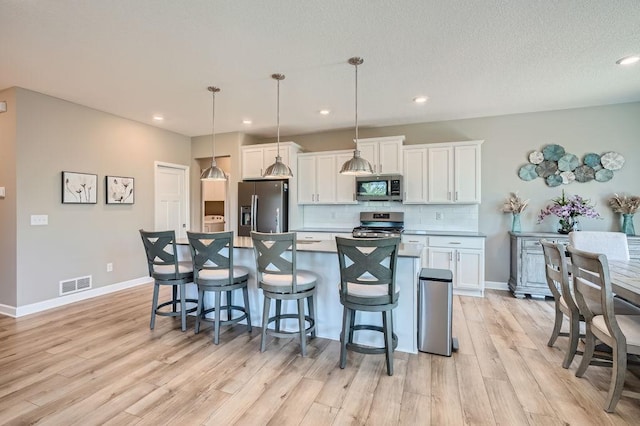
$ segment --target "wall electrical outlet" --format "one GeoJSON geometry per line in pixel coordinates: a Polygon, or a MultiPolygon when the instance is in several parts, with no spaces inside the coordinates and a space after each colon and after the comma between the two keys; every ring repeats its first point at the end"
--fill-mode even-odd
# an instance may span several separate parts
{"type": "Polygon", "coordinates": [[[113,263],[107,263],[106,266],[106,271],[108,272],[112,272],[113,270],[113,263]]]}
{"type": "Polygon", "coordinates": [[[436,220],[443,220],[443,213],[441,212],[436,212],[435,217],[436,220]]]}

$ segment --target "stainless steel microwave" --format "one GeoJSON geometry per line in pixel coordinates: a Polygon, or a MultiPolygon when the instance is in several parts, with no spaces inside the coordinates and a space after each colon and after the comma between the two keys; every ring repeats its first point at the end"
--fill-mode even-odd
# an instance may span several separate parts
{"type": "Polygon", "coordinates": [[[361,176],[356,178],[356,199],[359,201],[402,201],[403,187],[403,180],[401,175],[373,175],[371,176],[361,176]]]}

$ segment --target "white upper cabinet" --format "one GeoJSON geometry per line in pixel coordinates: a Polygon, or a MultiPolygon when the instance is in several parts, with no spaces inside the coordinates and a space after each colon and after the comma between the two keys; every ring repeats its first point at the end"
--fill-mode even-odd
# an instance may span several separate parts
{"type": "MultiPolygon", "coordinates": [[[[277,151],[277,143],[245,146],[241,147],[241,159],[242,179],[261,179],[266,168],[275,162],[277,151]]],[[[300,147],[296,144],[292,142],[280,142],[280,156],[284,164],[292,168],[291,161],[297,161],[296,154],[300,151],[300,147]]]]}
{"type": "Polygon", "coordinates": [[[405,146],[403,152],[403,162],[404,166],[403,181],[404,188],[403,203],[408,204],[422,204],[427,203],[427,175],[428,165],[427,161],[428,155],[428,150],[424,147],[419,147],[415,148],[410,146],[405,146]]]}
{"type": "Polygon", "coordinates": [[[337,151],[333,152],[325,152],[304,154],[298,155],[298,204],[341,204],[354,203],[355,180],[354,176],[339,175],[339,171],[343,163],[352,157],[352,151],[337,151]]]}
{"type": "Polygon", "coordinates": [[[389,137],[359,139],[357,145],[362,157],[371,163],[373,170],[375,174],[402,174],[403,170],[403,165],[402,148],[405,136],[395,136],[389,137]]]}
{"type": "Polygon", "coordinates": [[[480,175],[481,159],[481,147],[482,141],[472,141],[448,144],[440,144],[428,147],[427,178],[428,185],[427,192],[428,202],[441,204],[452,203],[459,203],[472,204],[481,202],[481,179],[480,175]]]}

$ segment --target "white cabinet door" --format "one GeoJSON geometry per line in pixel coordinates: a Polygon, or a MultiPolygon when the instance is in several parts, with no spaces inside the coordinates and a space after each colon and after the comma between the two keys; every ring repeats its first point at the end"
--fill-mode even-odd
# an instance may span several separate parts
{"type": "Polygon", "coordinates": [[[460,203],[479,203],[481,199],[480,188],[481,188],[480,169],[480,145],[470,145],[468,146],[456,146],[454,155],[455,159],[455,179],[455,188],[454,201],[460,203]]]}
{"type": "Polygon", "coordinates": [[[454,284],[455,282],[454,254],[455,250],[451,249],[441,248],[437,248],[429,247],[428,251],[429,263],[430,268],[451,270],[454,274],[454,284]]]}
{"type": "Polygon", "coordinates": [[[341,154],[337,154],[335,158],[336,162],[335,177],[336,175],[336,189],[335,202],[341,204],[353,204],[357,203],[355,196],[355,176],[340,174],[339,171],[344,163],[352,158],[354,152],[350,151],[341,154]]]}
{"type": "Polygon", "coordinates": [[[484,259],[483,252],[479,250],[463,249],[456,249],[456,268],[454,286],[458,288],[478,290],[482,290],[484,278],[484,259]]]}
{"type": "Polygon", "coordinates": [[[323,204],[332,203],[336,203],[336,184],[338,172],[336,170],[336,155],[319,155],[315,157],[316,161],[316,191],[315,202],[323,204]]]}
{"type": "Polygon", "coordinates": [[[312,204],[315,202],[316,186],[316,158],[313,156],[299,156],[298,161],[297,179],[298,185],[298,204],[312,204]]]}
{"type": "Polygon", "coordinates": [[[403,169],[402,164],[402,145],[404,140],[404,136],[396,137],[370,138],[359,140],[357,146],[361,153],[361,157],[365,159],[371,163],[374,174],[401,174],[403,169]]]}
{"type": "Polygon", "coordinates": [[[332,239],[332,234],[328,232],[296,232],[296,239],[299,241],[324,241],[332,239]]]}
{"type": "Polygon", "coordinates": [[[263,167],[263,163],[264,149],[260,147],[253,148],[242,148],[242,179],[250,179],[261,178],[264,170],[263,167]]]}
{"type": "MultiPolygon", "coordinates": [[[[275,162],[278,150],[277,151],[277,146],[271,146],[269,147],[265,147],[263,151],[263,172],[271,165],[275,162]]],[[[281,144],[279,152],[283,163],[288,166],[291,167],[289,163],[289,149],[281,144]]]]}
{"type": "Polygon", "coordinates": [[[431,203],[449,203],[453,202],[452,196],[454,175],[453,172],[453,147],[428,148],[428,201],[431,203]]]}
{"type": "Polygon", "coordinates": [[[427,148],[411,149],[405,148],[403,153],[404,179],[403,178],[404,190],[403,203],[407,204],[416,203],[427,203],[427,148]]]}
{"type": "Polygon", "coordinates": [[[402,152],[402,140],[393,140],[391,141],[380,141],[378,148],[378,169],[377,173],[384,174],[402,174],[402,159],[403,161],[402,152]]]}
{"type": "Polygon", "coordinates": [[[421,257],[421,268],[429,268],[429,260],[428,255],[427,244],[428,240],[426,236],[418,235],[414,235],[404,234],[400,237],[403,244],[418,244],[422,246],[421,257]]]}

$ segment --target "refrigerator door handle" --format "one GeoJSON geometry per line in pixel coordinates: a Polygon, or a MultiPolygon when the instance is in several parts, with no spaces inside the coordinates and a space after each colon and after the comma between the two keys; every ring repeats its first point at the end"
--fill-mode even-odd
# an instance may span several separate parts
{"type": "Polygon", "coordinates": [[[257,197],[256,195],[252,195],[251,198],[251,231],[256,231],[256,229],[255,222],[256,224],[257,197]]]}
{"type": "Polygon", "coordinates": [[[276,208],[276,233],[281,233],[280,223],[280,209],[278,208],[276,208]]]}

